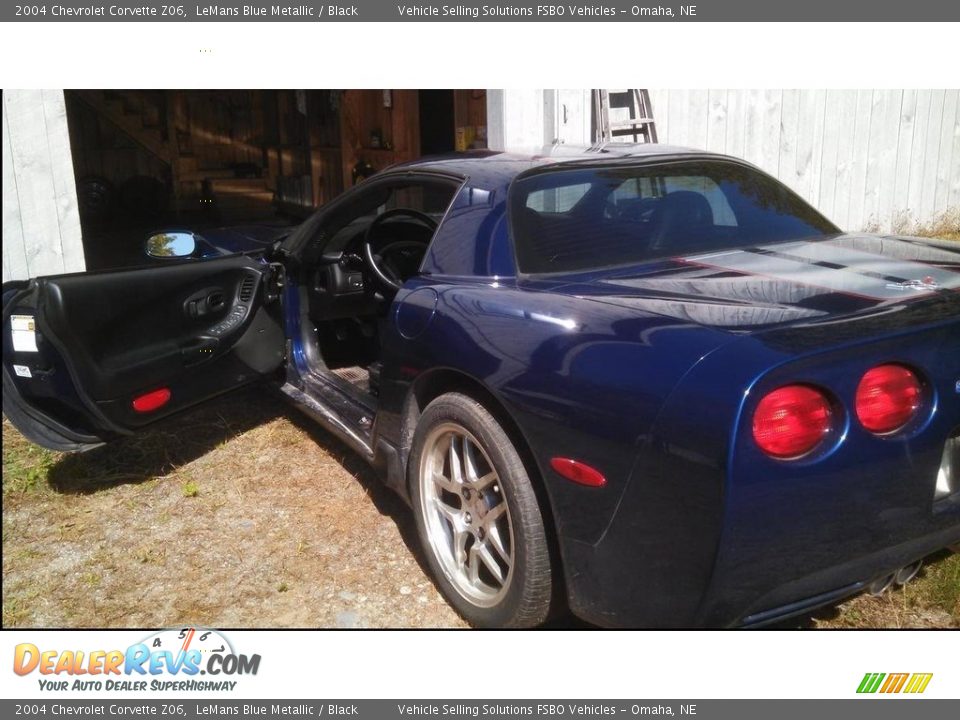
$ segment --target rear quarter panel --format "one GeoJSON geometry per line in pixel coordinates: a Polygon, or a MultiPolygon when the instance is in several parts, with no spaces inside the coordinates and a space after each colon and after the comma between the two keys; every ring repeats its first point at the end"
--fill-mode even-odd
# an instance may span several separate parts
{"type": "MultiPolygon", "coordinates": [[[[728,334],[686,322],[588,300],[519,289],[510,281],[421,279],[399,294],[384,332],[383,410],[378,418],[378,430],[394,440],[400,438],[401,411],[413,384],[437,369],[452,369],[483,384],[496,398],[520,430],[542,477],[563,555],[573,559],[573,548],[590,548],[600,542],[623,499],[640,454],[651,441],[651,430],[663,405],[678,382],[691,368],[732,337],[728,334]],[[608,480],[604,488],[586,488],[555,475],[548,462],[555,456],[572,457],[598,468],[608,480]],[[429,316],[421,333],[407,338],[398,330],[397,313],[429,316]]],[[[648,483],[644,500],[632,503],[632,524],[645,534],[630,561],[638,567],[644,554],[655,555],[678,576],[690,568],[701,576],[714,558],[719,523],[719,485],[714,467],[710,478],[696,477],[696,512],[677,512],[679,506],[672,500],[686,477],[648,483]],[[667,527],[684,522],[688,544],[668,557],[661,550],[667,527]]],[[[590,562],[585,563],[565,562],[571,597],[580,597],[579,588],[601,581],[590,562]]]]}

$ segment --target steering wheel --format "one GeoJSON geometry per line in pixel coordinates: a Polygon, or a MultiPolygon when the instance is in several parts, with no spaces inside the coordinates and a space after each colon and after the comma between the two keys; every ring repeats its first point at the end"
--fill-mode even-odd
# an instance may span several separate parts
{"type": "Polygon", "coordinates": [[[403,280],[396,271],[390,265],[387,259],[388,254],[416,247],[423,248],[428,244],[415,240],[402,240],[389,243],[380,249],[379,253],[374,253],[373,244],[377,231],[384,222],[398,216],[407,216],[419,221],[427,226],[432,234],[438,227],[438,222],[425,213],[416,210],[404,208],[396,208],[387,211],[378,216],[370,223],[365,232],[363,242],[363,255],[365,263],[378,282],[385,287],[395,292],[400,291],[403,280]]]}

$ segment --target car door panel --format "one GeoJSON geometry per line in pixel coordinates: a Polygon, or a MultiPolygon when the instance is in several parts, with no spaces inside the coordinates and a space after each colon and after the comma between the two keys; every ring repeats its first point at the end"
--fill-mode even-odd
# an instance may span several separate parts
{"type": "MultiPolygon", "coordinates": [[[[4,412],[16,400],[22,407],[7,413],[14,425],[39,415],[46,431],[61,435],[64,428],[72,431],[61,438],[67,444],[133,432],[151,422],[270,373],[283,362],[284,338],[274,308],[264,307],[264,281],[270,267],[247,256],[238,256],[140,269],[50,277],[4,285],[4,412]],[[134,408],[133,400],[155,391],[169,392],[168,401],[146,412],[134,408]],[[34,323],[36,351],[21,339],[15,348],[13,324],[34,323]],[[15,393],[8,403],[8,385],[15,393]]],[[[44,429],[27,428],[43,435],[44,429]]]]}

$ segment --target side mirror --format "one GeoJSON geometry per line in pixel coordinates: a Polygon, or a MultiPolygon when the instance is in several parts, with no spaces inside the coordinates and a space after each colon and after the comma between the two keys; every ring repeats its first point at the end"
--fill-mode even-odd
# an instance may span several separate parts
{"type": "Polygon", "coordinates": [[[163,259],[171,259],[189,257],[196,251],[196,240],[192,233],[186,232],[171,232],[155,234],[148,238],[145,245],[145,252],[149,257],[163,259]]]}

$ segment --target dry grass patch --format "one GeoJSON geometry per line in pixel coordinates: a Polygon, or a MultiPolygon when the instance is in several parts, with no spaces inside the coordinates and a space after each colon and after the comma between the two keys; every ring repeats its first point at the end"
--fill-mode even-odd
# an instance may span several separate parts
{"type": "Polygon", "coordinates": [[[882,596],[876,597],[861,595],[833,608],[815,614],[812,620],[816,626],[830,628],[960,628],[960,555],[953,555],[943,552],[928,558],[917,579],[901,588],[885,592],[882,596]]]}
{"type": "Polygon", "coordinates": [[[906,235],[953,240],[960,240],[960,207],[948,209],[934,220],[927,223],[920,223],[913,219],[911,213],[903,213],[893,221],[893,234],[906,235]]]}
{"type": "Polygon", "coordinates": [[[3,420],[3,623],[5,627],[164,627],[190,623],[218,627],[389,627],[462,626],[462,622],[439,596],[410,548],[416,547],[411,514],[403,503],[379,483],[365,463],[265,389],[247,389],[161,423],[142,435],[79,455],[62,455],[37,449],[3,420]]]}

